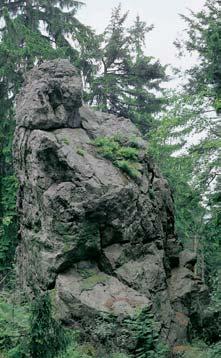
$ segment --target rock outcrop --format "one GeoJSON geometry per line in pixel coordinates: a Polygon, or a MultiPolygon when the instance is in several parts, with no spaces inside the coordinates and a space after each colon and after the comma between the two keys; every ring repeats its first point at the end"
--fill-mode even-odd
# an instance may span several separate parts
{"type": "Polygon", "coordinates": [[[104,113],[96,112],[82,104],[81,95],[81,82],[74,67],[67,60],[57,60],[44,63],[32,70],[28,75],[23,89],[17,99],[17,124],[14,143],[15,166],[19,181],[18,208],[20,220],[20,242],[17,253],[17,269],[20,283],[25,290],[32,290],[34,285],[43,290],[55,290],[57,308],[60,319],[67,324],[78,323],[86,330],[88,321],[97,322],[102,314],[111,314],[119,322],[125,317],[134,315],[138,308],[150,307],[161,326],[160,331],[163,338],[172,345],[185,344],[189,337],[189,329],[192,319],[200,325],[204,305],[208,300],[207,288],[194,278],[193,267],[196,261],[195,255],[183,251],[174,231],[173,203],[170,188],[150,159],[146,142],[142,139],[138,130],[129,119],[120,118],[104,113]],[[102,153],[102,147],[97,148],[94,141],[100,139],[115,140],[127,147],[136,147],[136,175],[130,175],[129,167],[122,168],[130,162],[124,160],[118,165],[102,153]]]}

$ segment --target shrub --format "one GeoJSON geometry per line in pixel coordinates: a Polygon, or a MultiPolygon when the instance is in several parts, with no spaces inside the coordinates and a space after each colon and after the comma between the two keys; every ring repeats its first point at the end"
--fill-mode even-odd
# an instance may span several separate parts
{"type": "Polygon", "coordinates": [[[104,157],[110,160],[116,160],[118,151],[119,151],[120,147],[119,143],[112,137],[99,137],[101,138],[97,138],[93,143],[97,148],[98,146],[98,153],[99,153],[104,157]]]}
{"type": "Polygon", "coordinates": [[[91,350],[87,347],[85,346],[78,346],[75,342],[75,344],[70,345],[65,353],[66,354],[61,355],[60,358],[89,358],[96,357],[96,355],[94,355],[94,350],[92,347],[91,350]]]}
{"type": "Polygon", "coordinates": [[[183,354],[183,358],[220,358],[221,356],[221,342],[219,342],[210,346],[208,346],[205,342],[201,341],[194,341],[192,345],[188,347],[187,351],[183,354]]]}
{"type": "Polygon", "coordinates": [[[133,335],[136,342],[136,346],[134,354],[134,357],[139,358],[165,358],[168,356],[169,350],[167,346],[161,342],[159,335],[159,325],[154,320],[154,316],[150,311],[149,307],[147,307],[142,309],[140,313],[138,313],[136,317],[127,321],[128,325],[131,329],[133,335]]]}
{"type": "Polygon", "coordinates": [[[133,160],[137,160],[138,158],[139,151],[135,148],[129,147],[124,147],[120,148],[117,154],[118,154],[120,158],[123,158],[133,160]]]}
{"type": "Polygon", "coordinates": [[[19,344],[21,336],[28,336],[28,325],[29,315],[28,311],[27,306],[20,306],[12,304],[1,298],[0,301],[0,350],[3,351],[3,350],[7,351],[14,350],[19,344]]]}

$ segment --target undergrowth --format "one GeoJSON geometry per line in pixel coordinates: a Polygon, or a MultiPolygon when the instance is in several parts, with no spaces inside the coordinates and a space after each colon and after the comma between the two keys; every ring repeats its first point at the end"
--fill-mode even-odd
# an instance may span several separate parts
{"type": "Polygon", "coordinates": [[[182,358],[220,358],[221,356],[221,342],[208,346],[207,344],[202,341],[198,341],[198,342],[193,343],[193,345],[188,347],[188,348],[184,354],[183,353],[182,358]]]}
{"type": "Polygon", "coordinates": [[[166,344],[161,341],[159,333],[160,328],[158,323],[154,320],[154,316],[150,311],[149,307],[145,307],[133,318],[127,320],[128,327],[129,327],[136,342],[136,347],[134,352],[133,357],[138,358],[164,358],[168,357],[169,349],[166,344]]]}

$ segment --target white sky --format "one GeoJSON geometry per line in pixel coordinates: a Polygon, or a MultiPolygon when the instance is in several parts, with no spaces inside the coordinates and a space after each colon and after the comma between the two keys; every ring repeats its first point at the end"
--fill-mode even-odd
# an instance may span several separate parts
{"type": "Polygon", "coordinates": [[[103,31],[107,24],[111,13],[111,9],[116,6],[121,2],[123,10],[130,10],[129,21],[132,22],[138,13],[140,15],[141,19],[147,22],[147,24],[154,24],[155,28],[147,37],[146,54],[159,58],[162,64],[171,64],[175,66],[179,66],[185,67],[191,64],[194,59],[189,58],[181,62],[176,56],[177,53],[173,43],[176,38],[183,36],[182,32],[185,26],[184,22],[179,16],[179,14],[188,14],[188,9],[195,11],[201,10],[206,0],[120,0],[83,0],[86,5],[78,13],[78,18],[84,23],[91,26],[99,33],[103,31]]]}

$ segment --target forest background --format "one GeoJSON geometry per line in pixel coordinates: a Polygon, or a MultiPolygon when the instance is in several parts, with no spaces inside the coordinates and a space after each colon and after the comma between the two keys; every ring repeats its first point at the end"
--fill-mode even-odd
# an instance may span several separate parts
{"type": "Polygon", "coordinates": [[[12,144],[14,127],[15,97],[22,85],[26,72],[36,64],[48,59],[61,58],[68,58],[78,69],[84,85],[84,101],[99,110],[130,118],[138,127],[149,143],[149,152],[158,164],[170,184],[174,197],[177,233],[184,246],[190,248],[198,254],[198,262],[195,274],[209,285],[214,308],[218,309],[221,305],[221,264],[221,163],[220,159],[221,135],[220,114],[221,108],[221,5],[219,1],[207,0],[199,11],[186,12],[181,16],[186,33],[178,39],[174,38],[176,52],[181,59],[193,57],[194,61],[188,61],[185,70],[182,66],[174,68],[155,59],[148,45],[155,25],[147,23],[138,15],[128,22],[129,14],[119,5],[113,9],[108,22],[103,32],[98,34],[83,22],[83,13],[79,12],[83,4],[79,1],[68,0],[52,1],[37,0],[28,2],[20,0],[12,2],[5,0],[0,3],[0,145],[0,284],[12,287],[15,251],[18,243],[18,220],[16,210],[16,199],[17,181],[13,171],[12,144]],[[174,77],[181,85],[174,86],[174,77]]]}

